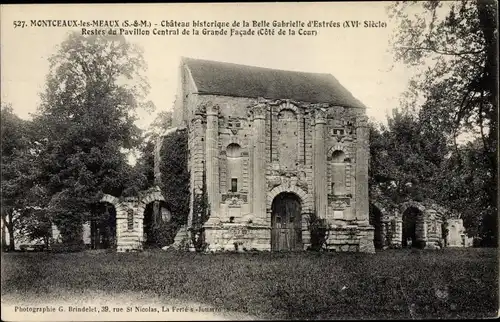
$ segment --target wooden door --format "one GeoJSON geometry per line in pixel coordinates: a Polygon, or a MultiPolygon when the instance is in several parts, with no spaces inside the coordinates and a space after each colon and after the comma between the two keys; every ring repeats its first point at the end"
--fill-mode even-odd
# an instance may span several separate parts
{"type": "Polygon", "coordinates": [[[302,248],[301,233],[301,209],[300,200],[294,194],[288,193],[282,193],[275,198],[272,207],[272,214],[271,247],[272,251],[280,251],[297,250],[302,248]]]}

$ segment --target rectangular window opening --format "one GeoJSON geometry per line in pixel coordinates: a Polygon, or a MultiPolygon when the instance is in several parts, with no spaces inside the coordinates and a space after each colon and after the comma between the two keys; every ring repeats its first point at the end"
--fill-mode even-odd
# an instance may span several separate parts
{"type": "Polygon", "coordinates": [[[231,181],[231,192],[236,192],[238,191],[237,187],[238,189],[237,184],[237,178],[232,178],[231,181]]]}
{"type": "Polygon", "coordinates": [[[134,229],[134,214],[133,210],[129,210],[127,213],[127,229],[130,231],[134,229]]]}

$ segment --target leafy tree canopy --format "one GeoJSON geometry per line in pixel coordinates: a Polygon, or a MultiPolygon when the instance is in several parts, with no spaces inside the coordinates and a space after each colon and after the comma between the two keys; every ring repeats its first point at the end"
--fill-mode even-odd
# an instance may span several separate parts
{"type": "Polygon", "coordinates": [[[414,76],[404,97],[402,108],[408,116],[402,118],[396,115],[392,120],[397,126],[389,124],[389,131],[373,132],[372,157],[380,157],[380,161],[372,161],[372,172],[377,183],[384,183],[388,178],[401,190],[394,178],[404,178],[406,182],[419,182],[418,190],[428,198],[433,198],[464,214],[466,224],[476,230],[479,217],[484,237],[489,234],[489,240],[496,244],[497,190],[497,121],[498,115],[497,52],[498,38],[497,21],[498,3],[491,1],[465,1],[415,1],[397,2],[388,6],[388,11],[397,27],[391,42],[396,60],[408,65],[418,66],[419,72],[414,76]],[[401,138],[403,143],[397,141],[405,155],[399,154],[397,150],[384,159],[384,152],[395,138],[401,138]],[[467,133],[471,139],[469,144],[461,147],[457,142],[457,136],[467,133]],[[421,150],[414,140],[415,134],[423,140],[425,148],[421,150]],[[400,166],[400,158],[405,156],[407,168],[400,166]],[[408,121],[413,116],[414,121],[408,121]]]}
{"type": "Polygon", "coordinates": [[[122,37],[113,36],[97,37],[86,37],[73,32],[61,45],[59,49],[50,59],[50,69],[45,92],[41,95],[42,101],[35,119],[40,126],[38,130],[40,135],[47,139],[42,166],[43,180],[51,197],[48,208],[61,229],[61,233],[71,235],[69,239],[78,239],[78,228],[96,209],[102,193],[108,193],[114,195],[133,194],[142,188],[146,179],[128,164],[123,149],[134,149],[140,144],[141,132],[134,123],[138,109],[150,111],[154,106],[145,99],[149,90],[149,85],[143,75],[146,67],[141,50],[129,43],[122,37]]]}

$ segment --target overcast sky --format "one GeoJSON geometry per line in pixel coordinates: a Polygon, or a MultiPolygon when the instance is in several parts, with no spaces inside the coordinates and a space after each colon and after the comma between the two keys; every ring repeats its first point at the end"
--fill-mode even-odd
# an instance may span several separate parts
{"type": "MultiPolygon", "coordinates": [[[[347,3],[323,3],[279,4],[269,3],[247,4],[205,4],[89,5],[1,5],[1,102],[11,103],[16,113],[23,118],[28,118],[36,109],[48,70],[48,57],[54,53],[57,45],[63,41],[68,32],[79,28],[13,28],[14,21],[38,19],[77,19],[88,20],[101,19],[112,20],[116,19],[142,20],[146,19],[158,24],[163,20],[191,21],[196,20],[217,21],[250,20],[284,21],[297,20],[321,20],[339,22],[356,20],[362,23],[366,20],[386,22],[387,28],[317,28],[318,36],[255,36],[247,37],[205,36],[128,36],[129,40],[141,46],[149,67],[148,74],[151,90],[150,97],[159,111],[172,109],[177,87],[177,68],[181,56],[230,62],[279,69],[326,73],[331,73],[351,92],[368,107],[367,115],[381,121],[385,120],[385,115],[398,105],[400,96],[413,72],[400,64],[394,65],[388,42],[393,26],[386,13],[387,2],[347,3]]],[[[138,124],[144,128],[153,120],[155,114],[143,114],[138,124]]]]}

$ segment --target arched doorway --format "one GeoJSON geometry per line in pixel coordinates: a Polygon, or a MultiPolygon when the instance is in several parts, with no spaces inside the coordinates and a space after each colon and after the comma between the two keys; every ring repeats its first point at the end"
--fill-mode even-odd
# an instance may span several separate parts
{"type": "Polygon", "coordinates": [[[171,244],[173,240],[170,235],[171,227],[170,223],[171,221],[171,212],[164,201],[155,201],[147,204],[144,210],[143,227],[143,249],[159,248],[171,244]]]}
{"type": "Polygon", "coordinates": [[[375,249],[382,249],[384,246],[384,235],[382,223],[382,214],[379,208],[372,204],[370,204],[369,211],[369,222],[374,228],[374,241],[373,239],[375,249]]]}
{"type": "Polygon", "coordinates": [[[422,232],[423,216],[423,212],[416,207],[410,206],[403,212],[402,221],[402,248],[411,247],[422,247],[423,236],[421,236],[422,232]]]}
{"type": "Polygon", "coordinates": [[[116,248],[116,210],[113,204],[106,202],[99,203],[97,211],[95,213],[96,215],[91,218],[90,223],[90,245],[91,249],[112,249],[116,248]]]}
{"type": "Polygon", "coordinates": [[[271,232],[271,250],[275,251],[302,250],[302,229],[301,225],[302,221],[301,214],[301,201],[299,197],[293,193],[287,192],[282,192],[276,196],[273,200],[271,208],[271,223],[272,227],[271,232]]]}

